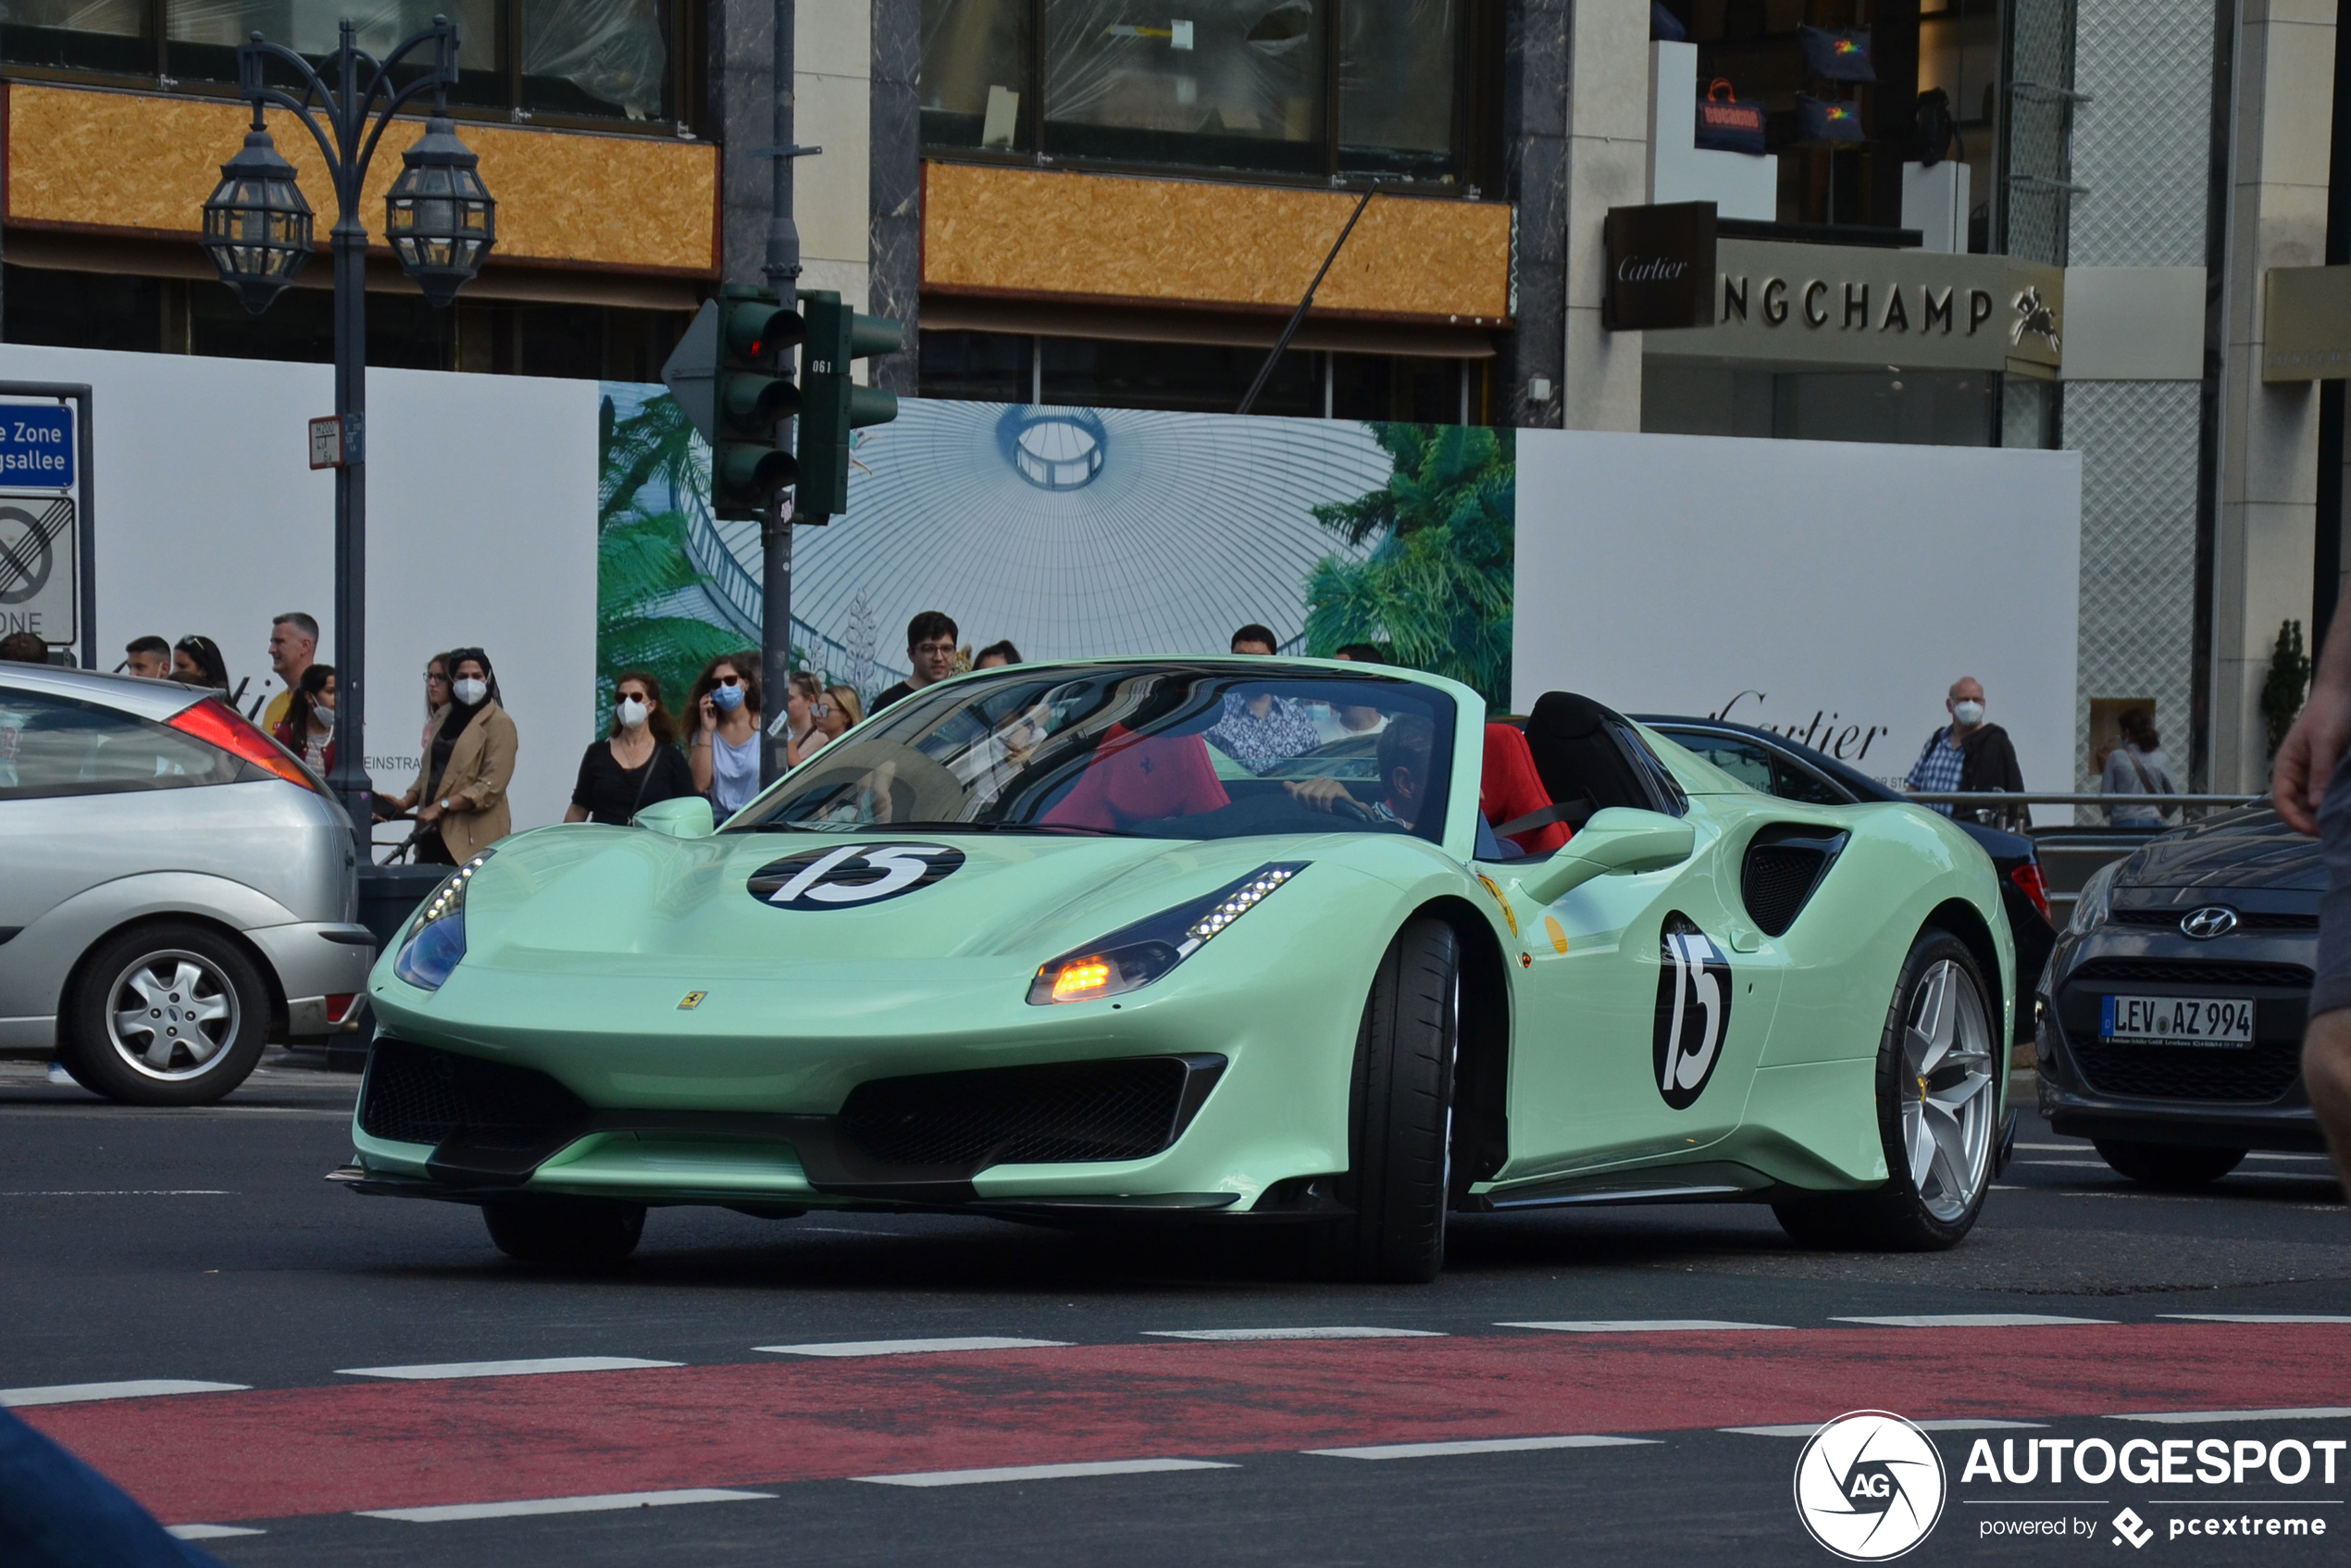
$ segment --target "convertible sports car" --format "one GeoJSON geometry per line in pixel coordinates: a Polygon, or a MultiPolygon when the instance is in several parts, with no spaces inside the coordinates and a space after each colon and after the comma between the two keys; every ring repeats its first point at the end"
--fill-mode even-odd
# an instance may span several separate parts
{"type": "Polygon", "coordinates": [[[1335,1273],[1424,1281],[1440,1267],[1448,1213],[1561,1203],[1766,1201],[1800,1241],[1901,1248],[1948,1247],[1970,1230],[2010,1135],[1999,1058],[2018,991],[1992,867],[1947,821],[1893,804],[1815,805],[1768,797],[1581,695],[1545,696],[1523,730],[1488,723],[1474,691],[1440,678],[1357,664],[1206,658],[1010,666],[925,688],[827,747],[715,830],[704,802],[665,802],[626,828],[555,826],[507,839],[451,876],[387,949],[369,981],[379,1027],[355,1122],[355,1162],[334,1175],[358,1191],[479,1203],[498,1247],[529,1261],[611,1261],[635,1247],[647,1205],[702,1203],[785,1218],[819,1206],[946,1209],[1056,1222],[1293,1223],[1335,1273]]]}

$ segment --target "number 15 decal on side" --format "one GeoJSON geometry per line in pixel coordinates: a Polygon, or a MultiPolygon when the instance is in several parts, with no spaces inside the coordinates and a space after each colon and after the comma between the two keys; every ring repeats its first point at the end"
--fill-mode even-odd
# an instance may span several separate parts
{"type": "Polygon", "coordinates": [[[1654,1040],[1654,1059],[1658,1087],[1666,1105],[1677,1110],[1689,1108],[1703,1092],[1719,1060],[1731,1010],[1733,986],[1730,966],[1721,949],[1687,915],[1672,911],[1662,922],[1654,1040]]]}

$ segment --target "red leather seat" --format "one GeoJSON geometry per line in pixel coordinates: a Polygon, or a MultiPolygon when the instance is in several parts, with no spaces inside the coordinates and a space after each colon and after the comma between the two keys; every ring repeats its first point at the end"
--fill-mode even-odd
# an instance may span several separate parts
{"type": "MultiPolygon", "coordinates": [[[[1499,826],[1553,804],[1536,769],[1525,735],[1513,726],[1491,722],[1486,727],[1479,807],[1490,825],[1499,826]]],[[[1572,832],[1564,822],[1551,822],[1513,836],[1508,840],[1528,854],[1548,854],[1568,843],[1572,832]]]]}
{"type": "Polygon", "coordinates": [[[1200,735],[1138,736],[1122,725],[1113,725],[1096,749],[1076,787],[1040,819],[1046,824],[1119,830],[1138,821],[1201,815],[1229,805],[1229,796],[1217,778],[1200,735]]]}

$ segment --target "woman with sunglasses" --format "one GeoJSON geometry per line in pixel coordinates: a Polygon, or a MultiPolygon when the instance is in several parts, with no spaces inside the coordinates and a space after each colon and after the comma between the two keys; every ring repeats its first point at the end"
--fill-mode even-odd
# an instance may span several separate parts
{"type": "Polygon", "coordinates": [[[759,790],[760,779],[761,695],[757,674],[758,655],[747,653],[715,658],[706,666],[690,692],[687,710],[695,727],[688,756],[695,787],[708,796],[722,821],[742,808],[759,790]]]}
{"type": "Polygon", "coordinates": [[[609,737],[591,743],[584,754],[566,822],[590,821],[626,828],[645,806],[698,793],[685,760],[675,745],[670,721],[662,703],[658,678],[644,671],[627,671],[616,678],[609,737]]]}
{"type": "Polygon", "coordinates": [[[200,635],[188,635],[174,644],[171,678],[186,684],[210,688],[224,693],[230,690],[230,680],[220,651],[212,639],[200,635]]]}

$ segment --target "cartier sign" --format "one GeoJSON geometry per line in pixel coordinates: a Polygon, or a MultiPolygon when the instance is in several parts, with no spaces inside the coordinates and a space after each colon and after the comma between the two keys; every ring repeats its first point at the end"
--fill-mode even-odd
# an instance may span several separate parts
{"type": "Polygon", "coordinates": [[[1806,245],[1747,240],[1720,241],[1710,326],[1653,342],[1647,352],[1664,355],[1773,362],[1796,366],[1815,363],[1988,369],[2059,367],[2063,332],[2063,270],[2005,257],[1857,246],[1806,245]]]}
{"type": "Polygon", "coordinates": [[[1716,209],[1713,203],[1698,202],[1611,208],[1604,220],[1603,238],[1608,276],[1603,300],[1603,324],[1611,330],[1704,328],[1711,318],[1710,294],[1717,268],[1716,209]]]}

